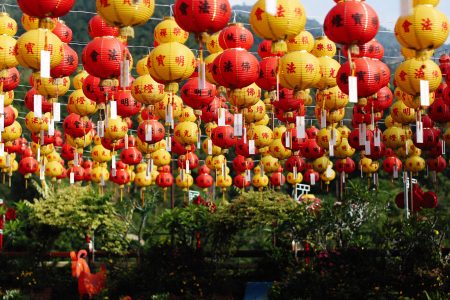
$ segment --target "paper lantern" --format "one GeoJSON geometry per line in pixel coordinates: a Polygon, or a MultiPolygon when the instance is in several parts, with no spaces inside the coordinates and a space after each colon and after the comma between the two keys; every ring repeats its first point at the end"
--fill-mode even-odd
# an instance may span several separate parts
{"type": "Polygon", "coordinates": [[[232,89],[228,94],[228,98],[230,103],[234,106],[241,108],[249,107],[257,103],[261,96],[261,89],[254,83],[250,85],[242,88],[232,89]]]}
{"type": "Polygon", "coordinates": [[[206,1],[198,0],[176,0],[174,8],[174,16],[177,23],[180,27],[189,32],[193,32],[199,34],[203,32],[212,33],[219,31],[226,26],[231,16],[231,8],[228,0],[220,0],[214,1],[204,0],[206,1]]]}
{"type": "Polygon", "coordinates": [[[272,52],[272,40],[264,40],[258,45],[258,49],[257,51],[259,56],[263,59],[267,57],[273,56],[277,56],[280,57],[284,55],[287,50],[287,49],[283,51],[277,50],[274,49],[274,52],[272,52]]]}
{"type": "Polygon", "coordinates": [[[297,35],[288,39],[287,42],[287,48],[288,52],[306,50],[304,51],[311,52],[313,49],[315,44],[313,35],[310,32],[306,31],[302,31],[297,35]]]}
{"type": "Polygon", "coordinates": [[[259,63],[259,76],[255,83],[262,89],[270,91],[276,89],[277,85],[277,72],[279,60],[277,56],[270,56],[262,59],[259,63]]]}
{"type": "Polygon", "coordinates": [[[61,17],[68,13],[72,8],[75,3],[75,0],[54,0],[42,1],[22,0],[18,0],[17,2],[21,10],[25,13],[31,16],[41,18],[45,18],[50,17],[54,18],[61,17]]]}
{"type": "MultiPolygon", "coordinates": [[[[362,45],[357,45],[357,47],[358,51],[354,51],[357,53],[352,53],[352,57],[367,57],[380,60],[383,58],[384,54],[384,48],[382,44],[380,43],[375,39],[372,40],[362,45]]],[[[346,57],[348,57],[348,52],[349,50],[347,45],[345,45],[343,49],[343,52],[346,57]]]]}
{"type": "Polygon", "coordinates": [[[348,95],[342,92],[338,86],[336,86],[331,88],[317,91],[316,94],[316,99],[317,107],[321,107],[327,110],[334,110],[343,108],[347,105],[348,101],[348,95]]]}
{"type": "Polygon", "coordinates": [[[111,99],[118,89],[118,84],[117,80],[103,80],[97,77],[90,75],[88,75],[85,79],[82,86],[83,92],[88,98],[94,101],[99,104],[105,103],[111,99]]]}
{"type": "Polygon", "coordinates": [[[86,97],[81,89],[78,89],[71,93],[68,99],[67,108],[69,112],[69,113],[73,113],[77,114],[81,116],[88,116],[96,112],[97,110],[97,106],[95,101],[93,101],[86,97]]]}
{"type": "Polygon", "coordinates": [[[216,32],[207,36],[206,41],[206,45],[207,49],[210,54],[221,52],[225,49],[222,49],[219,43],[219,36],[221,31],[217,31],[219,32],[216,32]]]}
{"type": "Polygon", "coordinates": [[[378,31],[379,27],[379,19],[374,9],[364,1],[350,0],[352,1],[342,1],[336,4],[328,13],[324,21],[324,32],[333,42],[346,45],[357,44],[363,44],[368,42],[374,38],[378,31]]]}
{"type": "Polygon", "coordinates": [[[140,140],[151,144],[156,143],[164,139],[165,134],[165,130],[163,125],[159,122],[155,120],[146,120],[140,124],[137,130],[137,134],[140,140]],[[151,133],[150,135],[150,131],[151,129],[151,133]]]}
{"type": "Polygon", "coordinates": [[[65,132],[73,137],[81,137],[87,134],[92,128],[92,123],[88,120],[84,119],[78,115],[73,113],[67,116],[64,120],[63,127],[65,132]]]}
{"type": "Polygon", "coordinates": [[[3,89],[4,92],[8,92],[15,89],[19,84],[20,82],[20,74],[17,68],[13,67],[13,68],[1,70],[0,73],[0,84],[2,85],[3,89]]]}
{"type": "Polygon", "coordinates": [[[88,25],[88,32],[89,36],[93,39],[96,37],[106,36],[110,36],[117,37],[119,34],[119,29],[118,27],[109,25],[100,15],[95,15],[89,20],[88,25]]]}
{"type": "Polygon", "coordinates": [[[249,139],[251,139],[255,141],[255,147],[260,148],[268,146],[272,143],[273,137],[273,133],[271,129],[267,126],[263,125],[256,125],[252,127],[247,131],[248,140],[249,139]]]}
{"type": "Polygon", "coordinates": [[[70,43],[72,40],[73,33],[71,29],[67,26],[63,20],[57,20],[55,28],[51,31],[64,43],[70,43]]]}
{"type": "Polygon", "coordinates": [[[186,122],[181,122],[176,125],[174,131],[174,136],[175,140],[185,146],[192,145],[196,143],[197,143],[198,137],[198,128],[197,124],[193,122],[185,121],[186,122]]]}
{"type": "Polygon", "coordinates": [[[60,63],[58,65],[51,69],[51,77],[57,78],[61,77],[70,76],[78,67],[78,56],[76,52],[69,46],[66,44],[63,45],[64,50],[64,54],[62,59],[60,63]]]}
{"type": "Polygon", "coordinates": [[[395,34],[397,39],[402,46],[409,49],[413,49],[418,51],[428,49],[426,50],[436,49],[443,45],[447,39],[449,34],[448,19],[446,15],[430,5],[417,5],[412,10],[412,14],[405,16],[400,16],[397,20],[395,27],[395,34]]]}
{"type": "Polygon", "coordinates": [[[108,1],[100,0],[96,0],[96,8],[99,15],[107,22],[112,25],[120,27],[143,25],[150,19],[153,14],[155,6],[154,0],[138,1],[109,0],[108,1]]]}
{"type": "Polygon", "coordinates": [[[117,141],[123,139],[128,130],[128,126],[126,122],[119,116],[116,117],[118,118],[114,119],[109,118],[107,122],[107,126],[105,126],[105,132],[104,137],[113,141],[117,141]]]}
{"type": "Polygon", "coordinates": [[[319,63],[320,67],[321,76],[320,80],[316,85],[317,88],[322,90],[327,88],[336,86],[337,84],[336,80],[338,72],[341,66],[340,66],[339,62],[328,56],[323,56],[318,58],[319,63]]]}
{"type": "Polygon", "coordinates": [[[120,63],[124,60],[125,49],[124,45],[117,38],[109,36],[104,37],[96,37],[85,46],[82,53],[82,60],[85,70],[91,75],[101,78],[105,78],[120,77],[120,63]]]}
{"type": "Polygon", "coordinates": [[[285,87],[291,89],[304,90],[315,86],[321,80],[320,68],[320,64],[317,58],[311,54],[305,51],[294,51],[288,53],[281,58],[280,63],[280,84],[285,87]]]}
{"type": "Polygon", "coordinates": [[[327,56],[332,57],[336,55],[336,46],[334,42],[330,40],[327,36],[321,36],[317,38],[316,39],[313,48],[311,52],[314,56],[319,57],[327,56]]]}
{"type": "Polygon", "coordinates": [[[134,98],[141,103],[145,105],[153,105],[158,102],[162,100],[166,97],[164,90],[164,85],[157,82],[148,74],[140,76],[133,81],[131,88],[131,92],[134,98]]]}
{"type": "Polygon", "coordinates": [[[17,22],[12,18],[11,18],[9,14],[5,12],[1,12],[0,15],[0,34],[2,35],[4,34],[10,36],[15,36],[17,32],[17,22]]]}
{"type": "Polygon", "coordinates": [[[2,46],[0,49],[0,69],[5,69],[15,67],[19,64],[16,58],[16,40],[12,37],[8,35],[4,34],[0,35],[0,43],[2,46]]]}
{"type": "Polygon", "coordinates": [[[38,29],[31,30],[22,34],[17,41],[17,55],[16,57],[20,65],[27,68],[38,70],[40,69],[41,54],[41,50],[45,50],[45,46],[47,43],[47,50],[50,51],[50,68],[57,66],[63,58],[64,51],[63,44],[59,38],[49,30],[40,28],[38,29]]]}
{"type": "Polygon", "coordinates": [[[43,78],[40,76],[40,72],[34,72],[32,75],[33,85],[36,90],[39,94],[43,95],[49,98],[57,97],[58,96],[62,96],[66,94],[70,87],[70,79],[68,76],[61,78],[43,78]]]}
{"type": "Polygon", "coordinates": [[[150,76],[157,81],[163,83],[177,82],[188,79],[192,74],[194,72],[196,63],[194,55],[190,49],[184,45],[177,42],[168,42],[160,45],[153,49],[149,55],[147,64],[150,76]]]}
{"type": "Polygon", "coordinates": [[[195,77],[187,80],[181,89],[180,94],[182,99],[185,104],[195,109],[200,109],[204,106],[209,104],[213,101],[216,94],[216,89],[215,85],[211,84],[212,83],[205,82],[204,88],[201,89],[199,86],[199,78],[195,77]]]}
{"type": "Polygon", "coordinates": [[[278,41],[272,45],[272,49],[276,51],[279,50],[286,51],[286,47],[285,43],[280,41],[296,36],[304,29],[306,22],[306,14],[303,5],[297,0],[280,0],[276,2],[276,13],[274,16],[266,11],[266,4],[265,0],[258,0],[253,6],[250,15],[249,21],[254,32],[263,39],[278,41]]]}
{"type": "Polygon", "coordinates": [[[189,36],[189,32],[182,29],[177,23],[173,17],[164,17],[163,21],[157,24],[153,32],[154,40],[160,44],[170,42],[177,42],[183,44],[186,42],[189,36]]]}
{"type": "Polygon", "coordinates": [[[259,100],[257,103],[249,107],[244,108],[242,111],[246,123],[254,123],[259,121],[263,119],[266,114],[266,110],[265,105],[263,101],[259,100]]]}
{"type": "Polygon", "coordinates": [[[234,128],[231,126],[225,125],[227,126],[219,126],[215,128],[212,130],[211,139],[214,145],[215,145],[221,148],[226,149],[230,148],[234,146],[236,141],[234,135],[234,128]]]}
{"type": "Polygon", "coordinates": [[[114,96],[115,96],[114,100],[117,101],[117,114],[123,118],[131,117],[135,115],[140,111],[142,106],[140,102],[136,101],[136,100],[132,95],[130,90],[120,90],[116,92],[114,96]]]}
{"type": "Polygon", "coordinates": [[[217,83],[228,88],[242,88],[247,86],[256,81],[259,75],[259,63],[255,56],[243,49],[235,48],[227,49],[215,58],[212,67],[212,75],[217,83]]]}
{"type": "Polygon", "coordinates": [[[231,48],[242,48],[249,51],[253,44],[253,36],[251,32],[247,29],[246,29],[242,23],[232,23],[220,31],[218,39],[220,47],[224,50],[231,48]]]}

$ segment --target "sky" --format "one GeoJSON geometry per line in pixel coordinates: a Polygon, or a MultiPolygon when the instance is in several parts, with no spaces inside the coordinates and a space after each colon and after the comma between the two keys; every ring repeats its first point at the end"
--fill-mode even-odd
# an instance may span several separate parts
{"type": "MultiPolygon", "coordinates": [[[[393,29],[396,21],[400,13],[400,0],[366,0],[366,2],[372,6],[376,11],[380,19],[380,24],[389,29],[393,29]]],[[[332,0],[299,0],[304,5],[306,12],[308,18],[315,19],[322,23],[327,13],[336,3],[332,0]]],[[[443,12],[450,18],[450,0],[441,0],[437,8],[443,12]]],[[[229,0],[231,5],[243,4],[252,5],[257,1],[255,0],[229,0]]]]}

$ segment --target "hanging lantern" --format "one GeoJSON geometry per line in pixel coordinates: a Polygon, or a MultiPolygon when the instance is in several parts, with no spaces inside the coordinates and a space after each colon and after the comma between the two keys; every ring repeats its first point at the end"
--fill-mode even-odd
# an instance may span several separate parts
{"type": "Polygon", "coordinates": [[[69,43],[73,40],[72,39],[73,34],[71,29],[67,26],[63,20],[57,20],[55,28],[51,31],[64,43],[69,43]]]}
{"type": "Polygon", "coordinates": [[[211,139],[214,145],[215,145],[221,148],[226,149],[233,147],[235,145],[234,128],[231,126],[225,125],[227,126],[219,126],[215,128],[212,130],[211,139]]]}
{"type": "Polygon", "coordinates": [[[288,52],[306,50],[304,51],[310,52],[313,50],[314,46],[314,38],[312,34],[307,31],[303,31],[294,37],[289,38],[287,41],[287,48],[288,52]]]}
{"type": "MultiPolygon", "coordinates": [[[[67,108],[69,113],[73,113],[77,114],[81,116],[88,116],[94,114],[97,110],[97,106],[95,101],[93,101],[86,97],[81,89],[78,89],[71,93],[68,99],[67,108]]],[[[45,101],[47,108],[45,112],[50,112],[52,109],[52,103],[47,102],[45,101]]],[[[31,95],[31,97],[26,96],[26,99],[33,99],[31,95]]],[[[42,107],[44,107],[44,98],[43,100],[42,107]]],[[[31,106],[34,104],[30,101],[31,106]]],[[[34,90],[32,88],[29,92],[34,90]]]]}
{"type": "Polygon", "coordinates": [[[173,17],[164,17],[163,21],[157,24],[154,30],[154,40],[160,44],[170,42],[177,42],[183,44],[186,42],[189,36],[189,32],[182,29],[177,23],[173,17]]]}
{"type": "Polygon", "coordinates": [[[99,104],[103,104],[110,100],[113,96],[118,90],[118,86],[119,84],[117,80],[103,80],[97,77],[90,75],[88,75],[85,79],[82,86],[83,92],[88,98],[94,101],[99,104]]]}
{"type": "Polygon", "coordinates": [[[215,58],[212,67],[212,73],[215,81],[220,85],[230,88],[242,88],[247,86],[256,81],[259,75],[259,66],[258,61],[255,56],[243,49],[233,48],[224,51],[215,58]]]}
{"type": "Polygon", "coordinates": [[[149,75],[143,75],[137,78],[133,82],[131,88],[131,92],[134,98],[141,103],[145,105],[153,105],[158,102],[162,100],[167,96],[164,91],[164,85],[157,82],[149,75]]]}
{"type": "Polygon", "coordinates": [[[207,36],[206,41],[206,45],[207,49],[210,54],[222,52],[225,49],[222,49],[219,43],[219,36],[221,31],[217,31],[219,32],[216,32],[207,36]]]}
{"type": "Polygon", "coordinates": [[[51,69],[51,77],[56,78],[68,76],[72,75],[72,74],[78,67],[78,56],[76,52],[69,46],[66,44],[63,45],[64,51],[63,49],[64,53],[62,60],[58,65],[51,69]]]}
{"type": "Polygon", "coordinates": [[[220,31],[218,39],[220,47],[224,50],[231,48],[242,48],[249,51],[253,44],[253,36],[251,32],[247,29],[246,29],[242,23],[232,23],[220,31]]]}
{"type": "Polygon", "coordinates": [[[317,57],[321,57],[325,56],[334,57],[336,54],[336,47],[335,43],[330,40],[327,36],[321,36],[317,38],[316,38],[313,49],[311,51],[312,54],[317,57]]]}
{"type": "Polygon", "coordinates": [[[174,136],[175,140],[185,146],[196,144],[198,139],[198,129],[199,131],[197,124],[193,122],[185,121],[186,122],[181,122],[176,125],[174,131],[174,136]]]}
{"type": "Polygon", "coordinates": [[[282,41],[296,36],[304,29],[306,22],[306,14],[303,6],[299,1],[293,0],[280,0],[276,2],[276,12],[267,12],[266,4],[265,0],[260,0],[254,4],[250,16],[249,21],[254,32],[263,39],[275,41],[272,45],[272,51],[274,52],[287,50],[286,43],[282,41]]]}
{"type": "Polygon", "coordinates": [[[302,90],[314,87],[321,80],[320,64],[317,58],[311,54],[305,51],[294,51],[288,53],[281,58],[280,63],[280,84],[284,87],[291,89],[302,90]]]}
{"type": "Polygon", "coordinates": [[[261,96],[261,89],[254,83],[250,85],[243,88],[233,89],[228,92],[228,97],[229,101],[232,105],[236,107],[241,108],[249,107],[256,104],[259,100],[261,96]]]}
{"type": "Polygon", "coordinates": [[[64,120],[63,126],[65,132],[73,137],[81,137],[87,134],[92,128],[92,124],[91,122],[80,117],[79,115],[72,113],[67,116],[64,120]]]}
{"type": "Polygon", "coordinates": [[[374,38],[378,31],[379,27],[379,19],[374,9],[364,1],[353,1],[342,1],[336,4],[328,13],[324,21],[324,32],[333,42],[346,45],[357,44],[365,44],[374,38]]]}
{"type": "Polygon", "coordinates": [[[0,15],[0,34],[3,35],[7,35],[12,37],[16,35],[17,31],[17,22],[12,18],[10,16],[7,12],[1,12],[0,15]]]}
{"type": "Polygon", "coordinates": [[[106,36],[110,36],[117,37],[119,34],[119,28],[114,26],[109,25],[100,15],[95,15],[89,20],[88,25],[88,33],[92,40],[96,37],[106,36]]]}
{"type": "Polygon", "coordinates": [[[216,94],[216,86],[206,81],[204,88],[199,88],[199,78],[194,77],[187,80],[181,89],[180,94],[182,99],[185,104],[195,109],[200,109],[204,106],[209,104],[213,101],[216,94]]]}
{"type": "Polygon", "coordinates": [[[70,77],[56,78],[43,78],[40,76],[40,72],[34,72],[32,75],[33,85],[38,93],[49,98],[53,98],[58,96],[62,96],[66,94],[70,87],[70,77]]]}
{"type": "Polygon", "coordinates": [[[0,69],[6,69],[18,66],[18,62],[15,55],[16,53],[16,40],[12,37],[8,35],[2,34],[4,35],[0,35],[0,43],[2,46],[0,49],[0,69]]]}
{"type": "Polygon", "coordinates": [[[117,114],[123,118],[131,117],[135,115],[140,111],[142,106],[141,103],[136,101],[132,95],[130,90],[120,90],[115,93],[115,98],[113,99],[117,101],[117,114]]]}
{"type": "Polygon", "coordinates": [[[176,0],[174,8],[174,16],[177,24],[186,31],[195,33],[196,35],[204,32],[211,33],[217,32],[226,26],[231,16],[231,8],[228,0],[218,0],[213,2],[197,0],[176,0]]]}
{"type": "Polygon", "coordinates": [[[25,13],[30,16],[41,18],[45,18],[50,17],[54,18],[61,17],[67,14],[72,8],[75,3],[75,0],[63,0],[65,1],[60,0],[40,1],[22,0],[18,0],[17,2],[21,10],[25,13]]]}
{"type": "Polygon", "coordinates": [[[277,74],[278,64],[279,58],[272,56],[262,59],[259,63],[259,76],[255,83],[262,89],[269,91],[273,90],[277,88],[277,74]]]}

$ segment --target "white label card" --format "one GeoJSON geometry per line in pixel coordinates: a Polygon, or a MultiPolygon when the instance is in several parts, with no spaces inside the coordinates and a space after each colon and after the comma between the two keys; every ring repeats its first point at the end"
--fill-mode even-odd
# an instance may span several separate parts
{"type": "Polygon", "coordinates": [[[199,65],[198,70],[199,77],[198,78],[198,86],[200,90],[201,90],[205,89],[206,77],[206,64],[203,62],[202,61],[199,65]]]}
{"type": "Polygon", "coordinates": [[[364,146],[365,145],[366,137],[366,124],[364,123],[360,124],[359,125],[359,144],[360,146],[364,146]]]}
{"type": "Polygon", "coordinates": [[[357,77],[353,76],[349,76],[348,78],[349,90],[349,102],[352,103],[357,103],[358,101],[358,94],[357,81],[357,77]]]}
{"type": "Polygon", "coordinates": [[[209,139],[207,141],[207,146],[208,150],[207,148],[208,155],[212,155],[213,150],[213,146],[212,141],[213,140],[209,139]]]}
{"type": "Polygon", "coordinates": [[[34,116],[37,118],[42,118],[42,96],[40,95],[34,95],[33,102],[34,100],[34,116]]]}
{"type": "Polygon", "coordinates": [[[416,121],[416,142],[419,143],[423,143],[423,122],[419,121],[416,121]]]}
{"type": "Polygon", "coordinates": [[[0,114],[4,114],[4,100],[5,96],[2,94],[0,94],[0,114]]]}
{"type": "Polygon", "coordinates": [[[272,15],[272,16],[276,16],[277,14],[277,0],[265,0],[265,9],[266,13],[272,15]]]}
{"type": "Polygon", "coordinates": [[[303,116],[297,116],[296,119],[296,132],[297,138],[303,139],[306,138],[305,121],[305,117],[303,116]]]}
{"type": "Polygon", "coordinates": [[[243,135],[243,115],[241,114],[235,114],[234,117],[234,136],[238,137],[243,135]]]}
{"type": "Polygon", "coordinates": [[[255,153],[255,142],[254,140],[250,140],[248,141],[249,147],[249,153],[250,155],[254,155],[255,153]]]}
{"type": "Polygon", "coordinates": [[[412,4],[412,0],[400,0],[400,16],[406,16],[411,15],[413,6],[412,4]]]}
{"type": "Polygon", "coordinates": [[[50,78],[50,51],[42,50],[41,49],[40,58],[40,77],[43,78],[50,78]]]}
{"type": "Polygon", "coordinates": [[[74,176],[74,172],[70,172],[70,184],[74,184],[75,180],[74,176]]]}
{"type": "Polygon", "coordinates": [[[0,156],[4,156],[4,143],[0,143],[0,156]]]}
{"type": "Polygon", "coordinates": [[[54,103],[53,104],[53,118],[55,122],[60,122],[61,118],[61,114],[60,103],[56,102],[54,103]]]}
{"type": "Polygon", "coordinates": [[[48,129],[48,136],[54,136],[55,132],[54,120],[52,119],[49,120],[48,129]]]}
{"type": "Polygon", "coordinates": [[[110,118],[113,120],[117,119],[117,102],[115,101],[110,101],[110,118]]]}
{"type": "Polygon", "coordinates": [[[225,126],[226,122],[225,124],[225,110],[226,112],[225,108],[219,108],[218,115],[218,126],[225,126]]]}
{"type": "Polygon", "coordinates": [[[330,141],[329,143],[329,156],[332,157],[334,156],[334,146],[330,141]]]}
{"type": "Polygon", "coordinates": [[[374,138],[374,146],[376,147],[380,147],[381,145],[381,133],[379,129],[375,129],[374,138]]]}
{"type": "Polygon", "coordinates": [[[145,127],[145,141],[147,142],[151,142],[152,140],[152,126],[150,124],[146,124],[145,127]]]}
{"type": "Polygon", "coordinates": [[[170,136],[169,136],[167,137],[166,138],[166,151],[171,152],[172,144],[172,140],[170,136]]]}
{"type": "Polygon", "coordinates": [[[310,181],[311,185],[315,185],[316,181],[315,174],[314,173],[310,173],[310,181]]]}
{"type": "Polygon", "coordinates": [[[365,145],[365,154],[367,155],[371,155],[371,147],[370,140],[366,140],[364,147],[365,145]]]}
{"type": "Polygon", "coordinates": [[[429,81],[427,80],[420,80],[420,96],[421,106],[430,106],[430,98],[429,81]]]}
{"type": "Polygon", "coordinates": [[[112,155],[112,158],[111,163],[112,167],[110,168],[115,169],[116,169],[116,156],[114,155],[112,155]]]}

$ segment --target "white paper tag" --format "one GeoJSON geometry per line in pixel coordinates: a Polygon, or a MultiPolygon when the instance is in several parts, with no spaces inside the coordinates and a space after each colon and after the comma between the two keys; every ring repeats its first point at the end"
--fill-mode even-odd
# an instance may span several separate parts
{"type": "Polygon", "coordinates": [[[336,145],[337,141],[337,135],[336,130],[337,129],[333,128],[331,129],[330,130],[330,139],[329,144],[333,145],[334,146],[336,145]]]}
{"type": "Polygon", "coordinates": [[[239,113],[234,115],[234,136],[238,137],[242,136],[243,132],[243,115],[239,113]]]}
{"type": "Polygon", "coordinates": [[[151,158],[148,163],[149,167],[148,166],[149,170],[148,168],[149,171],[149,174],[153,173],[154,166],[154,162],[153,158],[151,158]]]}
{"type": "Polygon", "coordinates": [[[330,157],[334,157],[334,146],[330,141],[329,143],[329,155],[330,157]]]}
{"type": "Polygon", "coordinates": [[[254,140],[250,140],[248,141],[249,147],[249,153],[250,155],[254,155],[255,153],[255,142],[254,140]]]}
{"type": "Polygon", "coordinates": [[[446,153],[446,143],[445,142],[441,140],[442,150],[442,154],[445,155],[446,153]]]}
{"type": "Polygon", "coordinates": [[[331,176],[332,178],[333,173],[332,172],[332,168],[331,164],[329,164],[326,170],[326,175],[325,173],[326,177],[330,178],[331,176]]]}
{"type": "Polygon", "coordinates": [[[366,124],[364,123],[360,124],[359,125],[359,144],[360,146],[364,146],[365,145],[366,137],[366,124]]]}
{"type": "Polygon", "coordinates": [[[246,176],[246,181],[249,181],[247,182],[251,181],[251,170],[247,169],[245,172],[246,174],[245,178],[246,176]]]}
{"type": "Polygon", "coordinates": [[[166,142],[166,151],[171,152],[172,145],[172,141],[170,136],[169,136],[165,138],[166,142]]]}
{"type": "Polygon", "coordinates": [[[45,141],[45,137],[44,130],[41,130],[40,133],[40,145],[44,145],[45,141]]]}
{"type": "Polygon", "coordinates": [[[97,124],[97,134],[100,138],[104,137],[104,121],[98,121],[97,124]]]}
{"type": "Polygon", "coordinates": [[[247,144],[247,128],[244,127],[243,130],[243,136],[244,144],[247,144]]]}
{"type": "Polygon", "coordinates": [[[152,126],[150,124],[146,124],[145,127],[145,142],[151,142],[152,140],[152,126]]]}
{"type": "Polygon", "coordinates": [[[52,119],[50,119],[48,125],[48,136],[54,136],[55,132],[54,120],[52,119]]]}
{"type": "Polygon", "coordinates": [[[225,121],[225,112],[226,112],[225,108],[219,108],[218,115],[218,126],[225,126],[226,122],[225,121]]]}
{"type": "Polygon", "coordinates": [[[277,14],[277,0],[265,0],[265,9],[266,13],[272,15],[272,16],[276,16],[277,14]]]}
{"type": "Polygon", "coordinates": [[[297,116],[296,119],[296,137],[302,139],[304,139],[306,136],[305,121],[305,117],[303,116],[297,116]]]}
{"type": "Polygon", "coordinates": [[[221,173],[224,178],[226,175],[226,163],[224,162],[221,167],[221,173]]]}
{"type": "Polygon", "coordinates": [[[0,115],[0,132],[3,132],[4,130],[4,115],[0,115]]]}
{"type": "Polygon", "coordinates": [[[296,181],[298,177],[298,175],[297,166],[294,166],[293,169],[293,177],[294,181],[296,181]]]}
{"type": "Polygon", "coordinates": [[[130,84],[129,80],[130,68],[130,60],[125,59],[120,62],[120,86],[124,88],[128,87],[130,84]]]}
{"type": "Polygon", "coordinates": [[[423,143],[423,122],[419,121],[416,121],[416,142],[419,143],[423,143]]]}
{"type": "Polygon", "coordinates": [[[129,148],[129,139],[128,134],[125,134],[124,140],[125,146],[124,148],[127,149],[129,148]]]}
{"type": "Polygon", "coordinates": [[[409,149],[408,144],[409,143],[405,142],[405,155],[409,155],[409,149]]]}
{"type": "Polygon", "coordinates": [[[166,108],[166,114],[165,118],[167,124],[168,122],[169,124],[173,125],[173,108],[171,104],[169,103],[166,108]]]}
{"type": "Polygon", "coordinates": [[[0,143],[0,156],[4,156],[4,152],[5,154],[4,149],[4,143],[0,143]]]}
{"type": "Polygon", "coordinates": [[[100,184],[101,186],[105,186],[105,179],[103,174],[102,172],[100,179],[100,184]]]}
{"type": "Polygon", "coordinates": [[[113,100],[111,101],[110,102],[110,118],[113,120],[117,119],[117,102],[113,100]]]}
{"type": "Polygon", "coordinates": [[[285,137],[285,147],[289,149],[290,147],[291,149],[291,134],[289,130],[287,132],[286,130],[285,137]]]}
{"type": "Polygon", "coordinates": [[[371,155],[371,147],[370,140],[366,140],[364,147],[365,145],[365,151],[364,151],[366,155],[371,155]]]}
{"type": "Polygon", "coordinates": [[[111,171],[112,176],[115,177],[117,174],[117,169],[113,168],[111,171]]]}
{"type": "Polygon", "coordinates": [[[42,96],[40,95],[34,95],[34,112],[34,116],[37,118],[42,118],[42,96]]]}
{"type": "Polygon", "coordinates": [[[420,80],[420,96],[421,106],[430,106],[430,94],[429,85],[429,81],[427,80],[420,80]]]}
{"type": "Polygon", "coordinates": [[[262,178],[265,174],[264,169],[264,165],[262,164],[260,164],[260,175],[262,178]]]}
{"type": "Polygon", "coordinates": [[[353,76],[349,76],[348,78],[349,90],[349,102],[352,103],[357,103],[358,101],[358,92],[357,81],[357,77],[353,76]]]}
{"type": "Polygon", "coordinates": [[[411,15],[413,6],[412,4],[412,0],[400,0],[400,16],[406,16],[411,15]]]}
{"type": "Polygon", "coordinates": [[[116,169],[116,156],[114,155],[112,155],[111,166],[112,169],[116,169]]]}
{"type": "Polygon", "coordinates": [[[326,110],[321,110],[321,120],[320,125],[321,129],[326,127],[326,122],[327,124],[326,120],[327,112],[326,110]]]}
{"type": "Polygon", "coordinates": [[[60,122],[61,118],[61,114],[60,103],[56,102],[54,102],[53,105],[53,118],[55,122],[60,122]]]}
{"type": "Polygon", "coordinates": [[[5,98],[4,94],[0,94],[0,114],[4,114],[4,98],[5,98]]]}
{"type": "Polygon", "coordinates": [[[374,146],[376,147],[380,147],[381,145],[381,131],[379,129],[375,129],[374,136],[374,146]]]}
{"type": "Polygon", "coordinates": [[[197,148],[201,148],[201,132],[200,128],[199,128],[197,136],[197,148]]]}
{"type": "Polygon", "coordinates": [[[9,153],[6,155],[6,163],[5,161],[6,167],[10,167],[11,165],[11,157],[9,153]]]}
{"type": "Polygon", "coordinates": [[[208,155],[212,155],[213,151],[213,146],[212,141],[213,140],[209,139],[207,141],[207,149],[208,155]]]}
{"type": "Polygon", "coordinates": [[[393,178],[396,178],[394,179],[398,178],[398,169],[396,163],[393,168],[393,178]]]}
{"type": "Polygon", "coordinates": [[[316,182],[315,173],[310,173],[310,183],[311,185],[315,185],[316,182]]]}
{"type": "Polygon", "coordinates": [[[43,78],[50,78],[50,52],[51,51],[41,50],[40,57],[41,58],[40,63],[40,77],[43,78]]]}
{"type": "Polygon", "coordinates": [[[189,159],[186,158],[185,166],[186,168],[186,173],[190,173],[190,166],[189,159]]]}
{"type": "Polygon", "coordinates": [[[206,79],[206,65],[204,62],[200,62],[202,63],[199,63],[198,70],[199,77],[198,78],[198,86],[201,90],[205,89],[206,79]]]}
{"type": "Polygon", "coordinates": [[[74,160],[74,166],[77,167],[78,167],[79,163],[79,156],[77,151],[75,151],[74,160]]]}
{"type": "Polygon", "coordinates": [[[342,183],[345,183],[346,179],[346,175],[345,171],[342,171],[341,173],[341,177],[342,183]]]}
{"type": "Polygon", "coordinates": [[[41,161],[40,148],[41,147],[38,147],[36,153],[36,158],[39,163],[41,161]]]}
{"type": "Polygon", "coordinates": [[[74,172],[70,172],[70,176],[69,174],[70,180],[70,184],[74,184],[75,180],[74,176],[74,172]]]}

